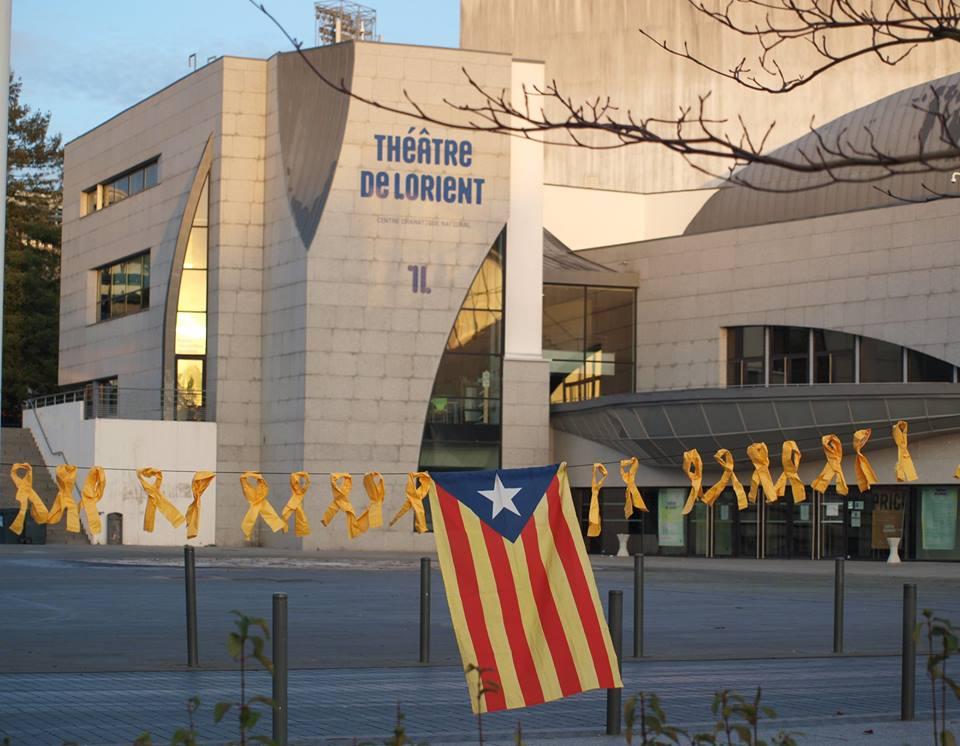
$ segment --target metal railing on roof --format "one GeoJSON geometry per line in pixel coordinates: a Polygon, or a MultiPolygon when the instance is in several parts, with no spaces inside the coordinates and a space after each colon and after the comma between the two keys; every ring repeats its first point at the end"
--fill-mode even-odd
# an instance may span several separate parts
{"type": "Polygon", "coordinates": [[[101,383],[91,383],[79,388],[32,398],[23,402],[23,410],[35,410],[56,405],[83,402],[83,419],[173,420],[202,422],[210,420],[207,404],[208,391],[202,389],[178,390],[123,388],[101,383]]]}

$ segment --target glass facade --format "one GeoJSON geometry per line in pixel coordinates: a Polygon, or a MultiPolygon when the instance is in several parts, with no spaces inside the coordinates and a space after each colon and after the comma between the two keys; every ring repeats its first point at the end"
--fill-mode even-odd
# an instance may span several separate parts
{"type": "Polygon", "coordinates": [[[429,403],[421,449],[420,468],[425,470],[494,469],[500,466],[501,424],[500,410],[502,379],[504,258],[505,237],[502,233],[485,259],[471,285],[455,320],[439,365],[429,403]]]}
{"type": "Polygon", "coordinates": [[[880,340],[829,330],[802,327],[758,326],[744,326],[727,328],[727,386],[774,385],[817,383],[952,382],[957,380],[957,368],[950,363],[928,355],[880,340]]]}
{"type": "Polygon", "coordinates": [[[150,252],[146,251],[110,265],[96,269],[99,281],[99,296],[98,321],[104,321],[125,316],[148,308],[150,297],[150,252]]]}
{"type": "Polygon", "coordinates": [[[178,294],[175,335],[176,408],[176,419],[204,420],[207,337],[207,309],[209,182],[208,175],[204,182],[189,234],[178,294]]]}
{"type": "Polygon", "coordinates": [[[635,358],[636,294],[634,289],[594,286],[545,284],[543,311],[543,355],[550,360],[550,402],[555,403],[580,401],[605,395],[634,391],[635,358]]]}

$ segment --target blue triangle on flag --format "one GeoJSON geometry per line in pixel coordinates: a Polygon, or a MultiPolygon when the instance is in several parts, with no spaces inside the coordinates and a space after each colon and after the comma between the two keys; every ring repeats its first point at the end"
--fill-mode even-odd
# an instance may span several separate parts
{"type": "Polygon", "coordinates": [[[517,539],[543,498],[552,480],[557,475],[558,465],[517,469],[430,473],[436,485],[465,505],[485,523],[502,536],[512,542],[517,539]]]}

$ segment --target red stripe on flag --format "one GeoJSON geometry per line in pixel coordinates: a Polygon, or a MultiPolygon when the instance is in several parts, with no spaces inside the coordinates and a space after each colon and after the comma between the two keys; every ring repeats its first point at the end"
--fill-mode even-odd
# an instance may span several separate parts
{"type": "Polygon", "coordinates": [[[539,541],[535,519],[531,518],[519,537],[523,542],[533,594],[538,610],[544,634],[552,656],[563,696],[569,696],[583,691],[572,653],[559,614],[539,548],[539,541]]]}
{"type": "Polygon", "coordinates": [[[528,706],[545,702],[541,684],[527,639],[510,562],[504,544],[505,539],[488,525],[481,520],[482,530],[498,591],[506,635],[509,641],[514,665],[525,703],[528,706]]]}
{"type": "Polygon", "coordinates": [[[458,589],[463,607],[465,619],[478,660],[473,663],[483,670],[482,679],[496,681],[496,691],[488,690],[484,695],[488,711],[505,709],[506,705],[494,654],[488,632],[481,602],[476,572],[469,541],[460,511],[460,502],[436,484],[436,489],[447,534],[447,540],[456,572],[458,589]]]}
{"type": "Polygon", "coordinates": [[[589,583],[587,582],[569,525],[564,516],[559,489],[559,480],[555,478],[548,487],[547,496],[549,521],[554,541],[573,595],[596,670],[600,688],[611,688],[615,685],[611,666],[617,663],[610,660],[600,624],[607,622],[598,618],[589,583]]]}

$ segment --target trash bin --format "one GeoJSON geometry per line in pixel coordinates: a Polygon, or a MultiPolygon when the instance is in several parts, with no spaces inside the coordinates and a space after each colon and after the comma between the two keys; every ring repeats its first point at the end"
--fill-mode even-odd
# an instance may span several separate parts
{"type": "Polygon", "coordinates": [[[46,537],[46,526],[37,524],[28,513],[26,519],[23,531],[19,536],[10,531],[9,527],[15,519],[19,511],[16,507],[9,509],[0,509],[0,544],[44,544],[46,537]]]}
{"type": "Polygon", "coordinates": [[[123,545],[123,517],[122,513],[113,512],[107,515],[107,545],[123,545]]]}

